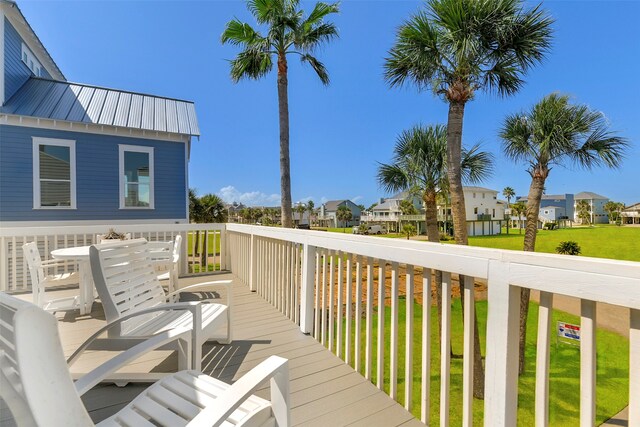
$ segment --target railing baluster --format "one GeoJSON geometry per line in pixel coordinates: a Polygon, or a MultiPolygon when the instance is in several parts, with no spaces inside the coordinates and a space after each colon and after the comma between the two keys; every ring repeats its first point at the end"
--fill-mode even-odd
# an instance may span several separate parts
{"type": "Polygon", "coordinates": [[[341,254],[339,251],[331,255],[330,260],[329,285],[329,296],[328,319],[328,332],[329,336],[328,341],[328,347],[329,351],[334,351],[334,320],[335,322],[334,313],[334,299],[335,295],[334,292],[335,266],[334,260],[336,256],[340,258],[341,254]]]}
{"type": "Polygon", "coordinates": [[[431,295],[432,269],[423,268],[423,275],[422,314],[422,360],[421,371],[422,375],[421,394],[421,420],[424,424],[429,425],[430,415],[430,387],[431,365],[431,295]]]}
{"type": "Polygon", "coordinates": [[[451,272],[442,272],[442,298],[441,341],[440,355],[441,359],[440,410],[440,426],[449,426],[449,404],[450,382],[450,349],[451,327],[451,272]]]}
{"type": "Polygon", "coordinates": [[[414,270],[413,265],[406,265],[406,283],[405,287],[406,293],[406,306],[405,325],[406,329],[405,338],[405,409],[411,412],[412,404],[413,374],[413,355],[414,309],[414,270]]]}
{"type": "Polygon", "coordinates": [[[552,316],[553,294],[549,292],[541,292],[538,317],[537,354],[536,357],[536,377],[535,400],[535,421],[536,427],[547,427],[549,420],[549,373],[550,351],[550,343],[552,323],[552,316]]]}
{"type": "Polygon", "coordinates": [[[355,340],[354,344],[355,350],[354,354],[355,356],[355,370],[360,373],[361,371],[361,335],[362,315],[361,317],[362,309],[362,257],[358,256],[356,258],[356,286],[355,309],[354,315],[355,317],[355,340]]]}
{"type": "Polygon", "coordinates": [[[352,317],[353,319],[352,300],[352,254],[347,254],[345,286],[346,294],[346,324],[345,339],[346,343],[345,350],[345,362],[351,366],[352,333],[352,317]]]}
{"type": "Polygon", "coordinates": [[[397,401],[398,363],[398,331],[399,327],[398,298],[399,291],[398,280],[398,262],[392,262],[391,279],[391,295],[390,344],[390,396],[397,401]]]}
{"type": "Polygon", "coordinates": [[[629,426],[640,426],[640,310],[634,309],[630,309],[630,331],[629,386],[629,426]]]}
{"type": "Polygon", "coordinates": [[[473,373],[474,349],[474,332],[475,306],[474,283],[474,278],[460,275],[459,279],[464,287],[464,305],[463,350],[463,408],[462,425],[466,427],[472,427],[473,423],[473,385],[474,377],[473,373]]]}
{"type": "Polygon", "coordinates": [[[335,354],[340,358],[342,358],[344,354],[343,339],[344,334],[343,333],[344,329],[343,322],[343,258],[342,253],[338,258],[337,291],[337,311],[336,315],[337,335],[337,341],[336,350],[335,354]]]}
{"type": "Polygon", "coordinates": [[[365,353],[366,351],[365,360],[365,378],[371,380],[372,376],[373,356],[373,312],[374,290],[374,273],[373,258],[369,257],[367,259],[367,273],[366,318],[366,336],[365,353]]]}
{"type": "Polygon", "coordinates": [[[596,373],[596,342],[595,338],[596,326],[596,302],[582,299],[581,302],[581,325],[580,348],[580,427],[590,427],[594,425],[595,421],[596,373]]]}
{"type": "Polygon", "coordinates": [[[331,252],[326,250],[324,252],[322,270],[322,286],[321,309],[321,342],[323,346],[326,344],[326,329],[327,319],[326,314],[327,310],[327,277],[328,279],[327,270],[328,258],[332,257],[331,256],[331,252]]]}
{"type": "Polygon", "coordinates": [[[314,338],[319,341],[320,339],[320,316],[321,308],[320,304],[321,288],[321,279],[322,281],[321,272],[321,259],[323,256],[323,250],[317,250],[315,260],[315,299],[314,322],[314,338]]]}
{"type": "Polygon", "coordinates": [[[382,390],[384,385],[384,338],[385,298],[386,288],[385,283],[386,279],[385,266],[386,268],[385,261],[380,259],[379,261],[378,276],[378,331],[377,354],[377,387],[382,390]]]}

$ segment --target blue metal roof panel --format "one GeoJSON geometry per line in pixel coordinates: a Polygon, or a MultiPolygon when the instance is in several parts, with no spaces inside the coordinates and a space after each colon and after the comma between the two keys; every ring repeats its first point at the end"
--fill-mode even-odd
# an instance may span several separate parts
{"type": "Polygon", "coordinates": [[[113,91],[109,91],[105,99],[103,109],[98,121],[99,124],[104,124],[111,125],[114,121],[117,106],[120,93],[113,91]]]}
{"type": "Polygon", "coordinates": [[[119,99],[115,116],[113,124],[117,126],[127,127],[128,116],[131,100],[131,93],[121,93],[119,99]]]}
{"type": "Polygon", "coordinates": [[[166,129],[166,101],[161,98],[155,98],[155,112],[154,125],[156,130],[165,131],[166,129]]]}
{"type": "Polygon", "coordinates": [[[144,96],[142,111],[142,121],[141,128],[149,130],[155,130],[154,125],[154,98],[149,96],[144,96]]]}
{"type": "Polygon", "coordinates": [[[199,129],[194,106],[192,102],[87,85],[41,78],[32,77],[12,97],[1,110],[6,113],[60,120],[81,122],[191,135],[199,135],[199,129]]]}

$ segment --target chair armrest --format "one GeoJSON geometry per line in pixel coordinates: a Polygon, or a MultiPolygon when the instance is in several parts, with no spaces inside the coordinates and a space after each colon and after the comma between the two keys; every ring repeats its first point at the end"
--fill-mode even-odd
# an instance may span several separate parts
{"type": "MultiPolygon", "coordinates": [[[[120,324],[125,321],[138,316],[161,311],[183,310],[187,310],[191,311],[194,317],[194,323],[196,320],[196,313],[198,302],[179,302],[177,303],[167,304],[137,311],[117,319],[109,323],[101,328],[89,338],[81,344],[81,346],[66,360],[69,367],[73,365],[82,353],[101,335],[113,327],[120,324]]],[[[182,334],[185,331],[181,331],[182,334]]]]}
{"type": "Polygon", "coordinates": [[[75,381],[74,385],[80,397],[108,376],[135,359],[148,352],[156,349],[178,338],[186,330],[175,329],[174,330],[162,332],[130,348],[105,362],[75,381]]]}
{"type": "Polygon", "coordinates": [[[203,288],[207,288],[219,286],[230,290],[232,284],[232,280],[223,280],[219,281],[204,282],[192,285],[185,287],[170,293],[166,295],[167,300],[168,299],[183,292],[189,292],[203,290],[207,290],[203,288]]]}
{"type": "Polygon", "coordinates": [[[51,260],[42,261],[40,265],[44,268],[61,267],[69,266],[71,264],[77,264],[77,261],[69,260],[53,259],[49,259],[51,260]]]}
{"type": "Polygon", "coordinates": [[[211,406],[207,407],[187,425],[191,427],[200,426],[221,426],[233,412],[268,379],[270,379],[272,410],[276,418],[276,426],[290,426],[289,381],[288,360],[277,356],[271,356],[244,375],[219,396],[211,406]]]}

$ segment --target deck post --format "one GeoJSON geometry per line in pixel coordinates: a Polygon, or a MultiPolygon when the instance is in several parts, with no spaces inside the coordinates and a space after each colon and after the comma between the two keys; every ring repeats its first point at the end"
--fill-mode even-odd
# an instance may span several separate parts
{"type": "Polygon", "coordinates": [[[518,373],[518,345],[519,327],[520,287],[509,284],[509,263],[497,260],[490,260],[488,274],[488,316],[487,320],[485,396],[485,412],[484,425],[488,427],[504,427],[516,425],[517,419],[518,373]]]}
{"type": "Polygon", "coordinates": [[[256,291],[257,287],[257,248],[256,237],[253,233],[250,236],[249,275],[249,288],[252,292],[256,291]]]}
{"type": "Polygon", "coordinates": [[[301,295],[300,304],[300,328],[302,332],[308,334],[313,332],[314,314],[314,295],[316,267],[315,258],[316,260],[316,247],[305,243],[303,246],[302,273],[301,295]]]}

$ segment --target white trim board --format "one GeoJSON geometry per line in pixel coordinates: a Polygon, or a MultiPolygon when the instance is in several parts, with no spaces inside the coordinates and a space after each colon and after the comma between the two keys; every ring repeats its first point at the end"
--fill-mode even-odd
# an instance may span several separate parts
{"type": "Polygon", "coordinates": [[[111,219],[93,220],[72,220],[50,221],[37,220],[27,221],[2,221],[2,228],[6,230],[10,228],[18,227],[23,228],[28,227],[35,228],[81,226],[100,226],[107,227],[119,225],[154,224],[188,224],[189,222],[187,218],[173,218],[171,219],[147,219],[143,220],[129,219],[115,220],[111,219]]]}
{"type": "Polygon", "coordinates": [[[191,140],[191,136],[187,135],[120,127],[88,123],[82,123],[65,121],[10,114],[0,114],[0,125],[6,125],[35,128],[97,134],[164,141],[169,141],[187,143],[191,140]]]}
{"type": "Polygon", "coordinates": [[[2,68],[2,72],[0,74],[0,106],[4,105],[5,99],[5,79],[4,75],[6,71],[5,70],[5,34],[4,36],[5,31],[4,27],[5,25],[4,10],[0,8],[0,68],[2,68]]]}

